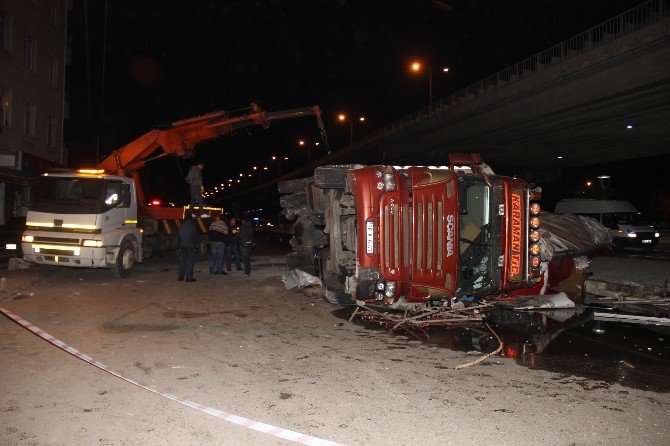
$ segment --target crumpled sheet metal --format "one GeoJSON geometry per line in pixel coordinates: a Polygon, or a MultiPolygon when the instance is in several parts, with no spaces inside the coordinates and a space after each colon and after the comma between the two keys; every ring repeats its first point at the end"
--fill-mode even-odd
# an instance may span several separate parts
{"type": "Polygon", "coordinates": [[[295,288],[302,288],[312,286],[322,286],[322,283],[320,279],[303,271],[298,269],[294,269],[288,273],[282,275],[282,281],[288,291],[295,288]]]}
{"type": "Polygon", "coordinates": [[[556,254],[567,253],[583,253],[606,246],[612,241],[610,231],[593,218],[579,216],[572,214],[555,214],[543,211],[540,218],[541,222],[540,230],[541,238],[539,243],[541,250],[541,261],[550,261],[556,254]]]}

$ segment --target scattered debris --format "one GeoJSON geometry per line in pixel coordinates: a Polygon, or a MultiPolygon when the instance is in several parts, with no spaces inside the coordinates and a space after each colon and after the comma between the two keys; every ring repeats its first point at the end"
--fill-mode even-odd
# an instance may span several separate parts
{"type": "Polygon", "coordinates": [[[282,275],[282,281],[288,291],[295,288],[303,288],[315,286],[322,286],[321,280],[317,277],[311,275],[301,270],[297,269],[292,269],[289,273],[282,275]]]}
{"type": "Polygon", "coordinates": [[[8,265],[7,269],[10,270],[25,270],[29,269],[30,265],[30,263],[20,258],[16,257],[13,257],[8,259],[8,265]]]}
{"type": "Polygon", "coordinates": [[[555,309],[562,309],[575,308],[575,304],[563,291],[558,293],[545,295],[525,296],[517,296],[516,300],[510,301],[503,301],[498,304],[518,310],[532,310],[555,309]]]}

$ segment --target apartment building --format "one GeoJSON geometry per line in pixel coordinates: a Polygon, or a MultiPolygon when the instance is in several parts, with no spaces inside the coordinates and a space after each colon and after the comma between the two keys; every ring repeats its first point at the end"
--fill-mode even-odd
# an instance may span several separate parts
{"type": "Polygon", "coordinates": [[[4,225],[12,217],[25,216],[26,207],[30,199],[30,190],[36,175],[50,167],[64,164],[63,133],[63,121],[67,114],[67,101],[65,95],[65,67],[68,62],[67,33],[67,14],[71,7],[71,0],[0,0],[0,225],[4,225]]]}

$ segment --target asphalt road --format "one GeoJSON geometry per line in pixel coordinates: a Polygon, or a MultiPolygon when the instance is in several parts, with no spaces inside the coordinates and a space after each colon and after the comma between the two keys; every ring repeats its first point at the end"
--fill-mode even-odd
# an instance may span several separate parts
{"type": "MultiPolygon", "coordinates": [[[[527,367],[507,358],[495,357],[477,366],[459,370],[452,367],[480,357],[478,352],[453,351],[371,330],[338,317],[334,307],[307,293],[285,291],[279,277],[284,271],[281,258],[257,257],[251,278],[235,272],[225,277],[208,276],[204,262],[197,264],[196,283],[177,282],[172,258],[154,259],[140,266],[129,280],[113,281],[108,271],[49,268],[5,272],[7,288],[1,293],[0,304],[74,347],[130,377],[198,403],[285,428],[350,445],[508,445],[525,444],[566,445],[670,444],[670,400],[666,394],[585,377],[579,369],[550,371],[527,367]]],[[[289,444],[279,439],[222,421],[128,384],[57,349],[6,318],[0,316],[0,445],[150,445],[289,444]]],[[[634,364],[622,365],[616,362],[619,373],[635,373],[634,364]]],[[[585,354],[599,355],[597,348],[585,354]]]]}

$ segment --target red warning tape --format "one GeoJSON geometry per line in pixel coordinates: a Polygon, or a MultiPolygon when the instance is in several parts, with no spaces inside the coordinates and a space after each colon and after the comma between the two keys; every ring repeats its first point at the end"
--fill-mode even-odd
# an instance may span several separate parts
{"type": "Polygon", "coordinates": [[[344,446],[339,443],[322,439],[250,419],[229,413],[175,396],[169,393],[157,390],[125,376],[109,368],[109,367],[59,340],[17,315],[0,306],[0,312],[15,322],[52,344],[86,362],[129,383],[151,392],[213,416],[254,430],[287,440],[310,446],[344,446]]]}

